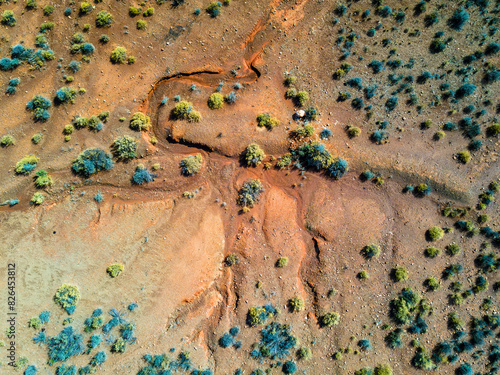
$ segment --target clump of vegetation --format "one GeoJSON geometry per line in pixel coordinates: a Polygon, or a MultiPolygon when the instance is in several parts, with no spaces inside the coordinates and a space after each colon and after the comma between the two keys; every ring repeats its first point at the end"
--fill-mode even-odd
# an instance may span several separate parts
{"type": "Polygon", "coordinates": [[[136,28],[139,30],[145,30],[147,27],[147,22],[145,20],[139,19],[141,20],[138,20],[136,24],[136,28]]]}
{"type": "Polygon", "coordinates": [[[275,316],[279,312],[270,304],[263,306],[256,306],[250,308],[247,314],[247,324],[252,327],[255,327],[259,325],[263,324],[271,317],[275,316]]]}
{"type": "Polygon", "coordinates": [[[369,278],[369,273],[365,270],[362,271],[357,274],[357,276],[360,280],[364,280],[369,278]]]}
{"type": "Polygon", "coordinates": [[[142,164],[138,165],[132,179],[133,184],[142,185],[146,183],[153,182],[157,175],[152,173],[146,168],[145,168],[142,164]]]}
{"type": "Polygon", "coordinates": [[[463,164],[467,164],[470,160],[471,159],[471,155],[469,151],[467,150],[463,150],[456,155],[457,160],[461,163],[463,164]]]}
{"type": "Polygon", "coordinates": [[[69,102],[73,104],[74,104],[76,96],[77,90],[71,87],[63,87],[56,92],[55,103],[58,104],[63,104],[69,102]]]}
{"type": "Polygon", "coordinates": [[[241,188],[240,188],[237,200],[237,204],[245,208],[245,207],[250,208],[254,206],[259,200],[260,195],[264,190],[262,183],[257,179],[253,179],[245,182],[241,188]]]}
{"type": "Polygon", "coordinates": [[[112,145],[112,151],[114,156],[119,160],[124,160],[124,161],[135,158],[137,155],[137,141],[128,135],[124,135],[115,139],[112,145]]]}
{"type": "Polygon", "coordinates": [[[4,135],[0,140],[0,146],[5,148],[15,144],[15,142],[14,138],[10,135],[4,135]]]}
{"type": "Polygon", "coordinates": [[[71,315],[75,310],[77,304],[80,298],[80,293],[78,287],[70,284],[63,284],[57,291],[54,297],[55,303],[59,305],[66,310],[67,313],[71,315]]]}
{"type": "Polygon", "coordinates": [[[442,228],[436,226],[429,228],[426,232],[426,238],[428,241],[432,241],[432,242],[440,240],[444,235],[444,232],[442,228]]]}
{"type": "Polygon", "coordinates": [[[203,160],[202,155],[199,153],[195,155],[190,155],[183,159],[180,164],[181,170],[183,175],[188,176],[194,175],[195,174],[199,172],[201,168],[203,160]]]}
{"type": "Polygon", "coordinates": [[[299,312],[303,310],[304,310],[305,306],[304,301],[301,297],[297,296],[294,296],[288,301],[288,305],[291,311],[292,310],[294,312],[299,312]]]}
{"type": "Polygon", "coordinates": [[[461,250],[461,249],[459,245],[455,243],[451,243],[445,248],[446,252],[449,256],[454,256],[459,254],[461,250]]]}
{"type": "Polygon", "coordinates": [[[40,192],[35,192],[30,201],[30,203],[34,205],[38,205],[42,204],[45,200],[45,196],[40,192]]]}
{"type": "Polygon", "coordinates": [[[36,167],[38,162],[39,162],[39,158],[33,155],[28,155],[30,156],[26,156],[16,163],[15,170],[16,174],[22,174],[27,175],[36,167]]]}
{"type": "Polygon", "coordinates": [[[118,263],[114,264],[113,264],[107,267],[106,271],[109,275],[110,277],[114,278],[118,276],[123,272],[124,268],[125,267],[121,264],[116,264],[118,263]]]}
{"type": "Polygon", "coordinates": [[[272,116],[268,113],[264,113],[257,116],[257,122],[259,127],[265,127],[269,130],[273,130],[272,129],[280,124],[280,122],[277,118],[272,116]]]}
{"type": "Polygon", "coordinates": [[[421,299],[419,294],[415,292],[410,288],[406,288],[402,290],[399,296],[391,301],[390,306],[390,315],[393,320],[398,324],[408,324],[411,320],[413,314],[416,310],[421,299]]]}
{"type": "Polygon", "coordinates": [[[194,110],[193,106],[191,102],[183,101],[178,102],[172,111],[172,118],[179,120],[187,120],[190,122],[197,122],[201,121],[201,115],[198,111],[194,110]]]}
{"type": "Polygon", "coordinates": [[[440,288],[440,284],[438,280],[436,278],[432,277],[428,278],[424,281],[424,286],[430,291],[435,291],[439,289],[440,288]]]}
{"type": "Polygon", "coordinates": [[[6,10],[2,13],[1,24],[8,26],[13,27],[15,26],[17,21],[12,10],[6,10]]]}
{"type": "Polygon", "coordinates": [[[331,327],[339,324],[340,318],[340,314],[336,312],[330,312],[323,315],[320,319],[320,325],[323,327],[331,327]]]}
{"type": "Polygon", "coordinates": [[[50,118],[50,114],[48,110],[52,104],[50,100],[40,95],[35,95],[32,100],[28,102],[26,106],[28,110],[33,111],[34,119],[36,121],[45,122],[50,118]]]}
{"type": "Polygon", "coordinates": [[[224,96],[218,92],[216,92],[211,94],[207,102],[210,109],[219,109],[223,107],[224,103],[224,96]]]}
{"type": "Polygon", "coordinates": [[[378,255],[379,257],[381,251],[379,246],[374,244],[368,244],[370,245],[366,245],[361,251],[361,254],[367,259],[369,260],[373,258],[378,258],[378,255]]]}
{"type": "Polygon", "coordinates": [[[125,47],[118,46],[113,50],[111,54],[110,59],[113,64],[124,64],[127,60],[127,51],[125,47]]]}
{"type": "Polygon", "coordinates": [[[404,334],[404,330],[400,329],[402,328],[398,328],[388,334],[385,338],[385,341],[388,347],[392,349],[398,348],[403,346],[402,337],[404,334]]]}
{"type": "Polygon", "coordinates": [[[301,347],[297,353],[298,358],[302,360],[310,360],[312,357],[312,352],[310,348],[306,347],[301,347]]]}
{"type": "Polygon", "coordinates": [[[251,166],[255,167],[260,164],[265,157],[266,156],[264,152],[260,147],[259,145],[255,143],[251,143],[246,149],[244,155],[244,159],[247,166],[251,166]]]}
{"type": "Polygon", "coordinates": [[[80,15],[86,15],[90,13],[93,9],[93,7],[90,3],[86,2],[81,2],[80,5],[80,9],[79,11],[80,15]]]}
{"type": "Polygon", "coordinates": [[[99,148],[94,148],[92,149],[88,149],[79,154],[76,160],[73,162],[72,169],[75,173],[84,177],[88,177],[93,174],[103,170],[108,170],[112,169],[114,164],[111,158],[111,155],[107,153],[103,150],[99,148]]]}
{"type": "Polygon", "coordinates": [[[346,160],[340,158],[336,158],[329,166],[326,170],[325,172],[328,176],[333,178],[337,180],[344,176],[349,170],[349,168],[346,160]]]}
{"type": "Polygon", "coordinates": [[[224,262],[226,266],[230,267],[238,263],[239,262],[239,258],[237,254],[230,254],[225,257],[224,262]]]}
{"type": "Polygon", "coordinates": [[[392,275],[393,280],[397,282],[407,280],[408,278],[408,273],[405,267],[398,267],[394,269],[393,268],[391,277],[392,275]]]}
{"type": "Polygon", "coordinates": [[[114,20],[113,21],[113,16],[109,13],[103,10],[103,11],[98,12],[96,19],[96,26],[99,27],[110,27],[114,20]]]}
{"type": "Polygon", "coordinates": [[[487,128],[486,131],[487,136],[491,137],[495,137],[499,135],[500,133],[500,123],[495,123],[487,128]]]}
{"type": "Polygon", "coordinates": [[[39,170],[36,174],[34,180],[35,178],[35,185],[36,187],[41,189],[47,187],[52,186],[53,182],[52,178],[50,175],[49,176],[45,170],[39,170]]]}
{"type": "Polygon", "coordinates": [[[132,130],[139,131],[145,131],[149,130],[151,124],[150,123],[150,117],[141,112],[138,112],[134,113],[130,121],[130,127],[132,130]]]}
{"type": "Polygon", "coordinates": [[[283,268],[287,266],[289,261],[288,257],[280,257],[276,262],[276,264],[275,264],[277,268],[283,268]]]}
{"type": "Polygon", "coordinates": [[[425,249],[424,254],[426,257],[430,258],[434,258],[440,255],[441,254],[441,250],[435,247],[429,247],[425,249]]]}
{"type": "Polygon", "coordinates": [[[361,134],[361,130],[359,127],[353,126],[352,127],[351,125],[346,128],[346,132],[349,137],[349,138],[353,138],[357,137],[361,134]]]}
{"type": "Polygon", "coordinates": [[[299,91],[295,97],[294,99],[299,106],[303,107],[309,100],[309,94],[305,91],[299,91]]]}
{"type": "Polygon", "coordinates": [[[448,20],[448,26],[453,29],[459,31],[461,31],[463,27],[468,21],[470,17],[469,16],[468,12],[463,9],[457,9],[453,14],[448,20]]]}

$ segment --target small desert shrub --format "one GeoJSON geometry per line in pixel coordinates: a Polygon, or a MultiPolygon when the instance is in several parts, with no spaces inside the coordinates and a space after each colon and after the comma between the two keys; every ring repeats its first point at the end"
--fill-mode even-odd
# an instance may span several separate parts
{"type": "Polygon", "coordinates": [[[295,99],[298,105],[300,106],[304,106],[307,102],[309,100],[309,96],[307,92],[305,91],[299,91],[296,96],[295,99]]]}
{"type": "Polygon", "coordinates": [[[430,291],[434,291],[438,290],[440,286],[439,282],[436,278],[432,277],[428,278],[424,281],[424,286],[430,291]]]}
{"type": "Polygon", "coordinates": [[[136,157],[137,155],[136,151],[138,146],[136,140],[129,136],[125,135],[115,139],[112,145],[112,151],[114,156],[119,160],[128,160],[136,157]]]}
{"type": "Polygon", "coordinates": [[[459,31],[461,31],[463,27],[468,21],[470,17],[469,16],[468,12],[462,9],[457,9],[453,14],[448,20],[448,26],[453,29],[459,31]]]}
{"type": "Polygon", "coordinates": [[[127,51],[125,47],[117,46],[112,52],[110,58],[111,62],[115,64],[122,64],[126,62],[127,58],[127,51]]]}
{"type": "Polygon", "coordinates": [[[75,173],[84,177],[89,177],[89,176],[102,170],[109,170],[113,168],[113,162],[111,159],[111,155],[108,154],[103,150],[99,148],[94,148],[92,149],[88,149],[79,154],[77,158],[73,163],[72,168],[75,173]]]}
{"type": "Polygon", "coordinates": [[[36,167],[39,160],[39,158],[33,155],[29,155],[31,156],[26,156],[16,163],[15,170],[16,174],[22,174],[27,175],[36,167]]]}
{"type": "Polygon", "coordinates": [[[491,137],[495,137],[499,135],[500,133],[500,123],[497,123],[490,126],[486,129],[486,132],[487,136],[491,137]]]}
{"type": "Polygon", "coordinates": [[[288,257],[280,257],[276,262],[276,267],[281,268],[283,268],[287,266],[289,261],[288,257]]]}
{"type": "Polygon", "coordinates": [[[433,139],[437,141],[443,139],[445,136],[445,132],[443,131],[439,131],[434,134],[433,139]]]}
{"type": "Polygon", "coordinates": [[[5,148],[15,144],[15,141],[13,137],[9,135],[4,135],[0,140],[0,146],[5,148]]]}
{"type": "Polygon", "coordinates": [[[226,266],[230,267],[238,263],[239,261],[239,257],[235,254],[230,254],[225,257],[224,262],[226,266]]]}
{"type": "Polygon", "coordinates": [[[269,130],[273,130],[272,129],[280,124],[280,122],[277,118],[272,116],[268,113],[264,113],[257,116],[257,122],[259,127],[265,127],[269,130]]]}
{"type": "Polygon", "coordinates": [[[340,320],[340,315],[336,312],[331,312],[324,315],[320,318],[320,322],[321,326],[326,327],[331,327],[338,324],[340,320]]]}
{"type": "Polygon", "coordinates": [[[98,202],[96,203],[101,203],[104,199],[103,194],[100,192],[98,192],[94,197],[94,201],[98,202]]]}
{"type": "Polygon", "coordinates": [[[449,256],[454,256],[460,253],[461,249],[459,245],[455,243],[451,243],[445,248],[446,252],[449,256]]]}
{"type": "Polygon", "coordinates": [[[77,92],[77,90],[71,87],[62,87],[61,89],[57,90],[55,99],[55,103],[58,104],[63,104],[68,102],[74,104],[77,92]]]}
{"type": "Polygon", "coordinates": [[[208,100],[208,105],[210,109],[219,109],[223,107],[224,103],[224,99],[223,95],[217,92],[216,92],[212,94],[211,94],[208,100]]]}
{"type": "Polygon", "coordinates": [[[424,253],[426,257],[430,258],[434,258],[440,255],[441,254],[441,250],[437,248],[433,247],[429,247],[425,249],[424,253]]]}
{"type": "Polygon", "coordinates": [[[132,178],[132,182],[137,185],[141,185],[145,183],[153,182],[157,175],[150,172],[142,165],[138,165],[134,174],[132,178]]]}
{"type": "Polygon", "coordinates": [[[291,310],[295,312],[299,312],[303,310],[304,310],[305,307],[304,300],[298,296],[294,296],[288,301],[288,305],[291,310]]]}
{"type": "Polygon", "coordinates": [[[53,104],[50,100],[40,95],[35,95],[32,100],[28,102],[26,106],[28,110],[33,111],[35,121],[39,121],[44,122],[50,118],[50,114],[47,109],[53,104]]]}
{"type": "Polygon", "coordinates": [[[108,43],[110,39],[108,35],[104,34],[102,34],[99,39],[99,42],[103,44],[104,44],[108,43]]]}
{"type": "Polygon", "coordinates": [[[221,3],[217,1],[213,1],[215,2],[211,2],[206,9],[206,11],[212,18],[216,18],[220,13],[221,5],[221,3]]]}
{"type": "Polygon", "coordinates": [[[305,138],[309,137],[313,135],[315,131],[315,128],[311,125],[307,124],[305,125],[301,125],[297,126],[297,128],[291,132],[291,136],[294,138],[305,138]]]}
{"type": "Polygon", "coordinates": [[[328,176],[333,178],[337,180],[344,176],[349,170],[349,168],[346,160],[340,158],[336,158],[329,166],[326,170],[325,172],[328,176]]]}
{"type": "Polygon", "coordinates": [[[378,258],[381,252],[380,247],[374,244],[371,244],[366,246],[361,250],[361,254],[367,259],[378,258]]]}
{"type": "Polygon", "coordinates": [[[40,192],[35,192],[30,201],[31,204],[35,205],[39,205],[43,203],[45,199],[45,196],[40,192]]]}
{"type": "Polygon", "coordinates": [[[143,20],[138,20],[136,24],[136,28],[139,30],[145,30],[147,27],[147,22],[143,20]]]}
{"type": "Polygon", "coordinates": [[[139,9],[135,7],[131,6],[129,8],[129,15],[132,17],[134,17],[140,14],[141,13],[139,9]]]}
{"type": "Polygon", "coordinates": [[[105,11],[99,11],[96,18],[96,26],[99,27],[110,27],[113,22],[113,16],[109,13],[105,11]]]}
{"type": "Polygon", "coordinates": [[[6,10],[2,13],[1,24],[13,27],[15,26],[17,21],[12,10],[6,10]]]}
{"type": "Polygon", "coordinates": [[[271,305],[269,304],[263,307],[261,306],[255,306],[250,308],[247,314],[247,324],[252,327],[255,327],[266,322],[268,318],[273,316],[278,313],[276,309],[271,305]]]}
{"type": "Polygon", "coordinates": [[[435,241],[439,240],[443,237],[444,233],[443,229],[439,227],[435,226],[430,228],[426,231],[426,238],[430,241],[435,241]]]}
{"type": "Polygon", "coordinates": [[[393,372],[391,366],[388,364],[382,364],[378,366],[376,366],[374,371],[374,375],[393,375],[393,372]]]}
{"type": "Polygon", "coordinates": [[[257,178],[252,180],[246,181],[240,189],[239,194],[237,200],[237,204],[243,207],[253,207],[259,200],[260,195],[264,190],[262,183],[257,178]]]}
{"type": "Polygon", "coordinates": [[[147,8],[143,13],[143,16],[146,17],[150,17],[154,15],[154,8],[152,7],[147,8]]]}
{"type": "Polygon", "coordinates": [[[35,0],[27,0],[26,3],[26,8],[29,10],[33,10],[37,8],[37,1],[35,0]]]}
{"type": "Polygon", "coordinates": [[[357,276],[360,280],[364,280],[369,278],[369,273],[366,271],[364,270],[360,272],[357,275],[357,276]]]}
{"type": "Polygon", "coordinates": [[[63,284],[57,291],[54,298],[55,303],[59,305],[67,311],[67,313],[71,315],[73,313],[80,298],[80,293],[78,287],[70,284],[63,284]]]}
{"type": "Polygon", "coordinates": [[[265,158],[265,154],[263,150],[255,143],[251,143],[246,149],[244,153],[244,158],[247,166],[251,166],[255,167],[260,164],[263,159],[265,158]]]}
{"type": "Polygon", "coordinates": [[[298,352],[297,355],[299,359],[304,360],[308,360],[312,358],[312,352],[310,348],[306,347],[301,347],[298,352]]]}
{"type": "Polygon", "coordinates": [[[80,9],[79,11],[80,15],[86,15],[90,13],[93,9],[92,5],[86,2],[82,2],[81,4],[80,2],[80,9]]]}
{"type": "Polygon", "coordinates": [[[347,134],[350,137],[348,138],[353,138],[357,137],[361,134],[361,130],[359,127],[353,126],[348,126],[346,130],[347,134]]]}
{"type": "Polygon", "coordinates": [[[457,160],[461,163],[463,164],[467,164],[470,160],[471,159],[471,155],[469,151],[467,150],[463,150],[456,155],[457,160]]]}
{"type": "Polygon", "coordinates": [[[113,264],[109,266],[108,266],[106,270],[110,277],[114,278],[120,275],[123,271],[124,270],[124,266],[121,264],[113,264]]]}
{"type": "Polygon", "coordinates": [[[296,81],[297,83],[297,78],[294,76],[290,76],[290,75],[286,77],[284,83],[285,85],[290,87],[291,86],[295,85],[296,81]]]}
{"type": "Polygon", "coordinates": [[[128,64],[131,65],[129,64],[134,64],[136,60],[136,57],[134,56],[128,56],[127,61],[128,64]]]}
{"type": "Polygon", "coordinates": [[[408,278],[408,273],[405,267],[398,267],[392,270],[392,276],[393,280],[397,282],[401,281],[409,279],[408,278]]]}
{"type": "Polygon", "coordinates": [[[180,164],[181,170],[183,175],[188,176],[194,175],[195,174],[199,172],[201,168],[203,160],[202,155],[199,153],[195,155],[190,155],[183,159],[180,164]]]}
{"type": "Polygon", "coordinates": [[[130,127],[132,130],[139,131],[145,131],[149,130],[150,126],[150,117],[146,115],[141,112],[135,112],[130,121],[130,127]]]}
{"type": "Polygon", "coordinates": [[[428,195],[431,193],[431,189],[430,188],[427,184],[423,183],[422,183],[415,186],[414,191],[415,196],[419,197],[423,197],[428,195]]]}
{"type": "Polygon", "coordinates": [[[35,178],[35,186],[38,188],[43,188],[47,187],[52,186],[53,182],[52,178],[50,175],[49,176],[45,170],[39,170],[36,174],[34,180],[35,178]]]}

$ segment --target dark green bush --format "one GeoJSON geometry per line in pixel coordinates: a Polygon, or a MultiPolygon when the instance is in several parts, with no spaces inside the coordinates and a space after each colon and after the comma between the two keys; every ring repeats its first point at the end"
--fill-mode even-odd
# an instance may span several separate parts
{"type": "Polygon", "coordinates": [[[261,162],[265,157],[266,156],[264,152],[256,143],[251,143],[246,149],[244,153],[244,159],[247,166],[251,166],[255,167],[261,163],[261,162]]]}
{"type": "Polygon", "coordinates": [[[115,139],[112,145],[112,151],[114,156],[119,160],[124,160],[124,161],[135,158],[137,155],[137,141],[128,135],[124,135],[115,139]]]}

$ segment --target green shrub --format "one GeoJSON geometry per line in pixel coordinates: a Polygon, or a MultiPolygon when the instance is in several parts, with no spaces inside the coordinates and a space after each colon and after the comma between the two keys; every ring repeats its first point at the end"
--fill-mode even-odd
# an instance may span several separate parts
{"type": "Polygon", "coordinates": [[[430,258],[434,258],[440,255],[441,254],[441,250],[435,247],[429,247],[425,249],[424,253],[426,257],[430,258]]]}
{"type": "Polygon", "coordinates": [[[261,162],[265,157],[266,156],[264,152],[256,143],[253,143],[249,145],[245,151],[244,156],[245,161],[247,166],[251,166],[255,167],[261,163],[261,162]]]}
{"type": "Polygon", "coordinates": [[[421,351],[414,356],[412,360],[412,365],[417,368],[420,369],[427,371],[431,371],[435,369],[436,365],[428,354],[423,351],[421,351]]]}
{"type": "Polygon", "coordinates": [[[136,57],[134,56],[128,56],[127,61],[128,64],[130,65],[135,63],[136,59],[136,57]]]}
{"type": "Polygon", "coordinates": [[[288,257],[280,257],[276,262],[276,267],[281,268],[283,268],[287,266],[289,261],[288,257]]]}
{"type": "Polygon", "coordinates": [[[180,166],[182,169],[182,174],[186,176],[190,176],[195,174],[199,172],[201,168],[203,160],[202,155],[199,153],[195,155],[190,155],[185,158],[181,161],[180,166]]]}
{"type": "Polygon", "coordinates": [[[214,1],[210,3],[206,9],[206,11],[212,18],[216,18],[220,13],[221,3],[217,1],[214,1]]]}
{"type": "Polygon", "coordinates": [[[257,178],[252,180],[246,181],[240,189],[239,194],[237,200],[237,204],[245,208],[250,208],[254,206],[259,200],[260,195],[264,190],[262,183],[257,178]]]}
{"type": "Polygon", "coordinates": [[[30,156],[26,156],[16,163],[15,170],[16,174],[21,174],[28,175],[36,166],[39,160],[39,158],[33,155],[28,155],[30,156]]]}
{"type": "Polygon", "coordinates": [[[121,353],[125,352],[126,348],[126,341],[122,338],[120,337],[115,340],[111,347],[111,352],[116,353],[121,353]]]}
{"type": "Polygon", "coordinates": [[[315,130],[314,126],[313,126],[309,124],[304,124],[306,125],[298,125],[296,129],[292,131],[291,136],[295,138],[306,138],[311,136],[314,134],[315,130]]]}
{"type": "Polygon", "coordinates": [[[49,16],[50,15],[54,12],[55,8],[54,7],[50,5],[46,5],[43,9],[43,13],[45,16],[49,16]]]}
{"type": "Polygon", "coordinates": [[[448,296],[449,299],[449,303],[452,305],[457,306],[461,305],[464,301],[464,297],[459,293],[455,293],[448,296]]]}
{"type": "Polygon", "coordinates": [[[115,139],[112,145],[112,152],[115,157],[119,160],[124,160],[124,161],[135,158],[137,155],[137,141],[128,135],[124,135],[115,139]]]}
{"type": "Polygon", "coordinates": [[[461,249],[459,245],[455,243],[451,243],[445,248],[446,252],[449,256],[454,256],[460,253],[461,249]]]}
{"type": "Polygon", "coordinates": [[[305,91],[299,91],[296,96],[295,99],[298,105],[303,106],[306,104],[309,99],[309,96],[307,92],[305,91]]]}
{"type": "Polygon", "coordinates": [[[73,313],[80,298],[80,293],[78,287],[70,284],[63,284],[57,291],[54,297],[55,303],[59,305],[67,311],[70,315],[73,313]]]}
{"type": "Polygon", "coordinates": [[[45,199],[45,196],[40,192],[35,192],[30,201],[31,204],[35,205],[39,205],[43,203],[45,199]]]}
{"type": "Polygon", "coordinates": [[[99,42],[103,44],[104,44],[108,43],[110,39],[108,35],[104,34],[102,34],[99,39],[99,42]]]}
{"type": "Polygon", "coordinates": [[[5,148],[15,144],[15,142],[14,138],[10,135],[4,135],[0,140],[0,146],[5,148]]]}
{"type": "Polygon", "coordinates": [[[81,2],[80,5],[80,9],[79,11],[80,15],[86,15],[90,13],[93,9],[93,6],[89,3],[85,2],[81,2]]]}
{"type": "Polygon", "coordinates": [[[393,373],[391,366],[388,364],[382,364],[376,367],[375,368],[374,375],[392,375],[393,373]]]}
{"type": "Polygon", "coordinates": [[[17,21],[12,10],[6,10],[2,13],[1,24],[13,27],[15,26],[17,21]]]}
{"type": "Polygon", "coordinates": [[[219,109],[223,107],[224,103],[224,99],[223,95],[217,92],[216,92],[212,94],[211,94],[208,100],[208,105],[210,109],[219,109]]]}
{"type": "Polygon", "coordinates": [[[147,11],[144,11],[143,16],[146,17],[150,17],[154,15],[154,8],[152,7],[150,7],[145,10],[147,11]]]}
{"type": "Polygon", "coordinates": [[[124,270],[124,266],[121,264],[113,264],[109,266],[108,266],[106,270],[110,277],[114,278],[120,275],[123,271],[124,270]]]}
{"type": "Polygon", "coordinates": [[[424,286],[430,291],[435,291],[439,289],[440,287],[439,281],[435,278],[433,277],[429,277],[431,278],[427,278],[424,282],[424,286]]]}
{"type": "Polygon", "coordinates": [[[297,353],[298,358],[302,360],[310,360],[312,357],[312,352],[310,348],[306,347],[301,347],[297,353]]]}
{"type": "Polygon", "coordinates": [[[225,257],[224,262],[226,266],[230,267],[238,263],[239,261],[239,257],[235,254],[230,254],[225,257]]]}
{"type": "Polygon", "coordinates": [[[381,252],[380,247],[374,244],[371,244],[366,246],[361,250],[361,254],[367,259],[378,258],[381,252]]]}
{"type": "Polygon", "coordinates": [[[297,79],[295,76],[288,76],[286,77],[284,82],[286,86],[292,86],[296,83],[297,79]]]}
{"type": "Polygon", "coordinates": [[[398,267],[392,270],[392,278],[397,282],[401,281],[409,279],[408,278],[408,273],[405,267],[398,267]]]}
{"type": "MultiPolygon", "coordinates": [[[[86,117],[81,116],[79,117],[75,117],[73,120],[72,125],[77,129],[81,129],[87,127],[89,123],[89,119],[86,117]]],[[[72,130],[71,128],[71,132],[64,134],[71,134],[72,130]]],[[[65,130],[66,132],[66,128],[65,126],[65,130]]]]}
{"type": "Polygon", "coordinates": [[[45,170],[40,170],[36,173],[35,178],[35,186],[38,188],[43,188],[52,186],[53,182],[52,178],[50,175],[49,176],[45,170]]]}
{"type": "Polygon", "coordinates": [[[26,8],[29,10],[33,10],[37,8],[37,4],[36,0],[27,0],[26,3],[26,8]]]}
{"type": "Polygon", "coordinates": [[[287,153],[282,156],[281,156],[276,164],[276,167],[281,170],[284,169],[290,165],[292,160],[292,157],[290,153],[287,153]]]}
{"type": "Polygon", "coordinates": [[[324,315],[320,318],[320,322],[321,326],[326,327],[331,327],[338,324],[340,320],[340,315],[336,312],[331,312],[324,315]]]}
{"type": "Polygon", "coordinates": [[[35,318],[31,318],[28,322],[28,327],[33,328],[36,330],[38,330],[41,328],[42,324],[42,323],[39,317],[33,317],[35,318]]]}
{"type": "Polygon", "coordinates": [[[126,48],[119,46],[112,51],[110,58],[110,61],[115,64],[122,64],[126,62],[127,58],[127,52],[126,48]]]}
{"type": "Polygon", "coordinates": [[[141,13],[140,9],[136,8],[137,7],[130,6],[129,9],[129,15],[132,17],[134,17],[140,14],[141,13]]]}
{"type": "Polygon", "coordinates": [[[444,233],[443,229],[439,227],[435,226],[430,228],[429,228],[426,233],[426,237],[428,241],[437,241],[441,239],[443,237],[444,233]]]}
{"type": "Polygon", "coordinates": [[[421,129],[426,130],[430,128],[433,124],[433,121],[429,119],[426,120],[421,123],[421,129]]]}
{"type": "Polygon", "coordinates": [[[364,280],[369,278],[369,273],[367,271],[363,270],[364,271],[359,272],[357,276],[360,280],[364,280]]]}
{"type": "Polygon", "coordinates": [[[489,216],[486,214],[482,214],[478,216],[478,223],[480,224],[484,224],[489,220],[489,216]]]}
{"type": "Polygon", "coordinates": [[[130,121],[130,127],[132,130],[139,131],[145,131],[149,130],[150,126],[150,117],[146,115],[141,112],[135,112],[130,121]]]}
{"type": "MultiPolygon", "coordinates": [[[[37,133],[33,135],[32,139],[31,139],[34,144],[38,144],[42,139],[43,138],[42,134],[38,133],[37,133]]],[[[1,140],[0,142],[1,144],[1,140]]]]}
{"type": "Polygon", "coordinates": [[[491,137],[495,137],[499,135],[500,133],[500,123],[497,123],[490,126],[486,129],[486,132],[487,136],[491,137]]]}
{"type": "Polygon", "coordinates": [[[435,133],[433,137],[436,141],[443,139],[445,136],[445,132],[443,131],[439,131],[435,133]]]}
{"type": "Polygon", "coordinates": [[[297,90],[294,88],[288,88],[285,94],[285,98],[290,99],[294,98],[297,94],[297,90]]]}
{"type": "Polygon", "coordinates": [[[268,113],[264,113],[257,116],[257,122],[259,127],[265,127],[269,130],[273,130],[272,129],[280,124],[280,122],[277,118],[272,116],[268,113]]]}
{"type": "Polygon", "coordinates": [[[467,164],[470,160],[471,159],[471,155],[469,151],[467,150],[463,150],[456,155],[457,160],[461,163],[463,164],[467,164]]]}
{"type": "Polygon", "coordinates": [[[361,134],[361,130],[359,127],[353,126],[348,126],[346,129],[347,134],[349,138],[353,138],[357,137],[361,134]]]}
{"type": "Polygon", "coordinates": [[[99,11],[96,17],[96,26],[99,27],[110,27],[114,20],[112,15],[109,13],[105,11],[99,11]]]}
{"type": "Polygon", "coordinates": [[[180,120],[182,119],[187,120],[190,122],[197,122],[201,121],[201,114],[193,109],[193,106],[191,102],[183,101],[178,102],[172,111],[172,117],[175,119],[180,120]]]}
{"type": "Polygon", "coordinates": [[[136,24],[136,28],[139,30],[145,30],[147,27],[147,22],[141,19],[139,20],[138,20],[136,24]]]}
{"type": "Polygon", "coordinates": [[[298,296],[294,296],[288,301],[288,305],[291,310],[295,312],[299,312],[303,310],[304,310],[305,307],[304,300],[298,296]]]}

